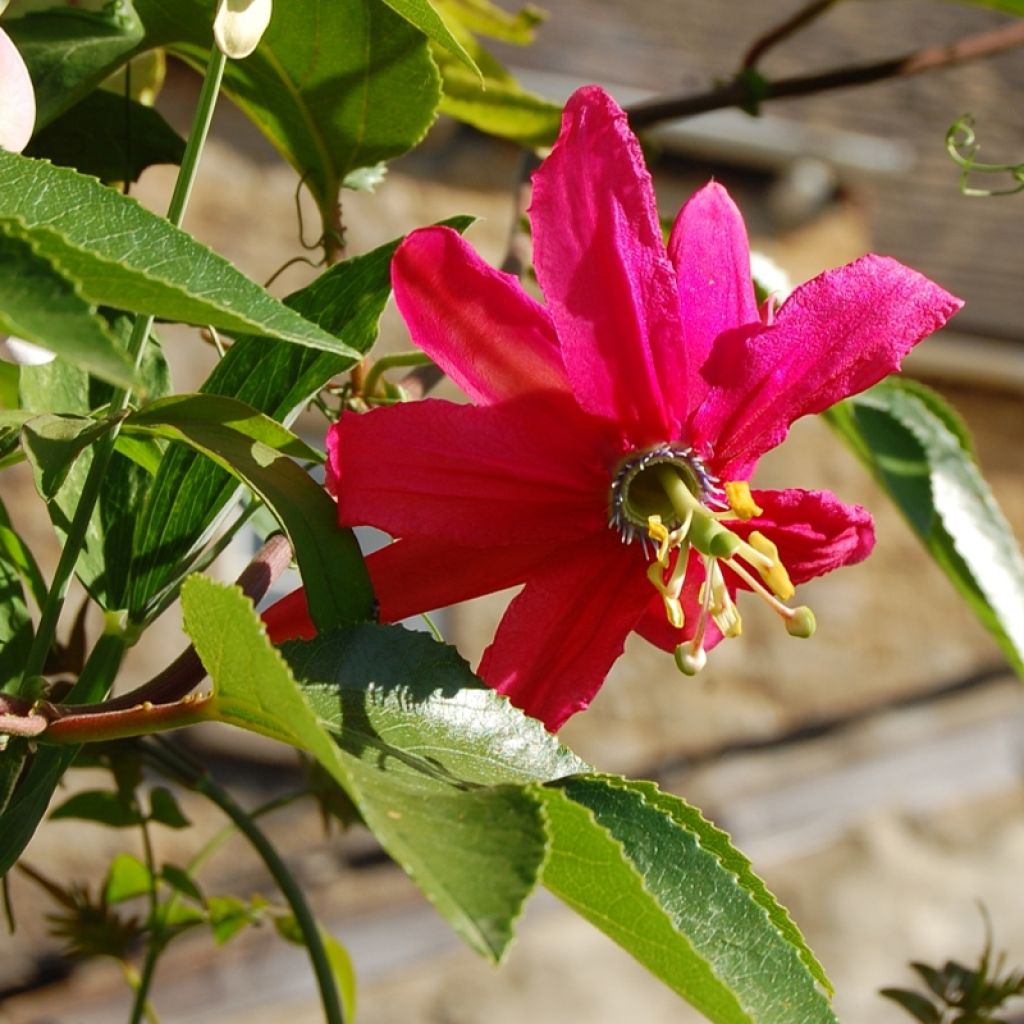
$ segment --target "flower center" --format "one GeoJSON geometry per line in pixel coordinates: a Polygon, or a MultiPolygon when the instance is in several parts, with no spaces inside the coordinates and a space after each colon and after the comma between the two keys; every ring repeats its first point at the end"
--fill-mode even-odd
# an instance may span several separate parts
{"type": "Polygon", "coordinates": [[[675,662],[681,671],[692,676],[705,665],[704,639],[709,618],[726,638],[740,636],[743,624],[721,569],[727,567],[782,618],[790,635],[809,638],[816,628],[813,613],[805,605],[793,609],[784,603],[796,592],[774,544],[760,532],[752,531],[745,541],[723,523],[762,516],[745,481],[729,482],[722,487],[691,449],[679,445],[663,444],[627,455],[615,472],[609,492],[609,526],[619,530],[625,544],[640,538],[650,559],[647,577],[661,596],[666,616],[673,628],[682,629],[685,624],[681,598],[684,582],[692,556],[703,563],[704,579],[698,597],[700,608],[691,639],[675,648],[675,662]]]}

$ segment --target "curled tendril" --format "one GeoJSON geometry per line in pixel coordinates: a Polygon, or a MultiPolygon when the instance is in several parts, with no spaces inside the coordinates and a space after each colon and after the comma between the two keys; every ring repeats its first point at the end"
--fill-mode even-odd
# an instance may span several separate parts
{"type": "Polygon", "coordinates": [[[971,197],[986,197],[998,195],[1009,195],[1024,191],[1024,162],[1013,164],[1001,164],[978,162],[975,158],[980,149],[980,145],[976,141],[973,116],[964,115],[951,125],[946,134],[945,141],[947,151],[952,159],[960,168],[960,189],[963,195],[971,197]],[[1009,174],[1015,183],[1011,187],[999,189],[982,189],[971,187],[968,183],[971,173],[990,174],[1009,174]]]}

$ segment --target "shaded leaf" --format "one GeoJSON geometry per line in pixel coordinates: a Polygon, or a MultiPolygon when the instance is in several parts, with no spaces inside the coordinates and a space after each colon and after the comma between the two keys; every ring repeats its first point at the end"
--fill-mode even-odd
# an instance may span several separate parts
{"type": "Polygon", "coordinates": [[[241,899],[231,896],[213,896],[205,900],[209,923],[215,940],[218,945],[223,945],[247,926],[258,921],[262,913],[262,908],[255,909],[241,899]]]}
{"type": "MultiPolygon", "coordinates": [[[[227,472],[195,453],[180,448],[169,452],[161,465],[134,537],[134,578],[128,602],[133,617],[143,617],[149,601],[171,583],[187,559],[200,548],[208,528],[237,492],[237,483],[227,472]]],[[[242,338],[230,348],[201,389],[205,393],[238,398],[257,410],[288,425],[328,380],[350,368],[357,360],[257,338],[242,338]]],[[[361,353],[368,350],[377,336],[379,319],[390,292],[389,261],[400,239],[337,265],[284,302],[361,353]]]]}
{"type": "Polygon", "coordinates": [[[164,864],[161,873],[161,878],[176,891],[198,903],[202,903],[204,898],[200,889],[193,877],[185,870],[173,864],[164,864]]]}
{"type": "Polygon", "coordinates": [[[34,135],[24,155],[45,159],[108,182],[123,181],[134,182],[147,167],[158,164],[180,164],[184,151],[184,141],[155,109],[138,102],[99,88],[34,135]]]}
{"type": "Polygon", "coordinates": [[[191,823],[181,810],[175,797],[171,791],[164,787],[155,787],[150,793],[150,811],[149,820],[174,829],[188,828],[191,823]]]}
{"type": "Polygon", "coordinates": [[[79,281],[66,273],[65,269],[41,251],[36,238],[24,230],[20,222],[0,216],[0,333],[9,334],[40,345],[116,384],[128,386],[134,383],[132,367],[105,320],[97,311],[96,304],[83,297],[79,281]]]}
{"type": "MultiPolygon", "coordinates": [[[[399,156],[421,140],[434,118],[440,97],[440,80],[423,34],[379,0],[354,0],[348,4],[329,0],[305,0],[276,13],[255,52],[243,61],[229,62],[223,88],[298,172],[318,203],[325,226],[332,223],[340,185],[351,172],[399,156]]],[[[213,5],[199,0],[179,0],[173,5],[157,0],[137,0],[136,6],[146,25],[148,46],[165,45],[199,69],[206,65],[213,5]]]]}
{"type": "Polygon", "coordinates": [[[73,795],[50,812],[50,820],[76,819],[85,820],[115,828],[131,827],[140,825],[143,819],[136,809],[129,805],[119,794],[106,791],[88,790],[73,795]]]}
{"type": "Polygon", "coordinates": [[[925,997],[914,991],[895,988],[885,988],[880,990],[880,995],[895,1002],[901,1006],[913,1017],[924,1024],[941,1024],[941,1015],[938,1009],[925,997]]]}
{"type": "Polygon", "coordinates": [[[79,456],[98,440],[110,433],[114,425],[113,420],[97,420],[85,417],[45,414],[27,422],[22,431],[23,447],[32,465],[37,490],[44,500],[51,501],[65,482],[79,456]]]}
{"type": "Polygon", "coordinates": [[[143,38],[143,25],[129,2],[108,3],[102,10],[92,11],[65,6],[6,20],[3,28],[16,44],[32,76],[37,106],[37,128],[44,126],[89,93],[132,54],[143,38]]]}
{"type": "Polygon", "coordinates": [[[369,617],[373,592],[353,533],[338,526],[336,508],[326,492],[288,456],[305,455],[310,449],[287,429],[235,400],[217,396],[196,395],[168,398],[127,417],[125,431],[147,433],[182,442],[203,453],[252,489],[274,514],[289,537],[307,587],[311,615],[317,626],[324,629],[369,617]]]}
{"type": "Polygon", "coordinates": [[[348,347],[280,303],[224,259],[134,200],[70,169],[0,150],[0,219],[6,224],[14,220],[39,257],[55,262],[87,302],[192,324],[209,324],[227,331],[258,333],[281,340],[353,356],[348,347]]]}
{"type": "Polygon", "coordinates": [[[1011,529],[973,459],[962,426],[940,397],[919,385],[891,379],[831,409],[825,418],[868,468],[986,628],[991,632],[1018,673],[1024,677],[1024,559],[1011,529]]]}

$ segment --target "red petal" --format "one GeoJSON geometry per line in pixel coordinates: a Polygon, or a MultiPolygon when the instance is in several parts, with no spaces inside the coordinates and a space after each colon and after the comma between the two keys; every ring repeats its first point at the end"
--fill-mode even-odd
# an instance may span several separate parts
{"type": "Polygon", "coordinates": [[[569,390],[553,325],[546,311],[523,290],[516,278],[488,266],[458,233],[448,228],[428,228],[411,233],[397,251],[392,264],[392,277],[396,301],[413,339],[476,403],[486,404],[535,390],[569,390]]]}
{"type": "Polygon", "coordinates": [[[603,91],[591,85],[576,92],[565,108],[561,133],[550,156],[535,174],[532,210],[535,270],[561,342],[563,361],[580,404],[589,411],[618,423],[635,444],[647,444],[677,437],[684,399],[685,378],[675,277],[665,252],[651,184],[637,141],[628,128],[625,115],[603,91]]]}
{"type": "Polygon", "coordinates": [[[310,616],[304,588],[300,587],[281,599],[261,613],[261,618],[267,630],[271,643],[277,645],[289,640],[300,639],[308,640],[316,636],[317,631],[310,616]]]}
{"type": "Polygon", "coordinates": [[[588,706],[623,647],[626,638],[648,605],[651,588],[646,578],[644,560],[638,545],[624,546],[610,532],[592,542],[563,552],[559,561],[530,578],[520,595],[513,600],[500,625],[495,640],[485,653],[478,672],[488,684],[509,696],[511,702],[555,731],[572,714],[588,706]]]}
{"type": "Polygon", "coordinates": [[[763,509],[763,516],[740,523],[728,523],[731,530],[744,537],[754,530],[758,530],[778,546],[779,556],[792,581],[796,585],[845,565],[857,563],[869,555],[874,545],[875,537],[872,517],[863,507],[843,503],[832,492],[790,489],[778,491],[752,491],[753,500],[763,509]]]}
{"type": "Polygon", "coordinates": [[[695,440],[715,449],[715,470],[725,478],[741,478],[761,455],[782,441],[794,419],[822,411],[842,399],[866,389],[897,369],[903,357],[916,343],[943,325],[963,303],[918,273],[888,258],[870,255],[844,267],[823,274],[797,289],[779,310],[773,326],[749,335],[742,332],[720,337],[702,371],[712,388],[693,425],[695,440]]]}
{"type": "Polygon", "coordinates": [[[432,400],[380,408],[365,414],[344,414],[328,435],[329,486],[338,496],[339,521],[346,525],[374,525],[398,537],[420,537],[476,547],[507,543],[543,544],[578,539],[583,533],[606,530],[608,484],[618,453],[601,425],[583,415],[570,397],[547,393],[483,408],[432,400]]]}
{"type": "Polygon", "coordinates": [[[483,550],[430,541],[405,539],[394,542],[367,557],[367,565],[379,603],[381,621],[392,622],[521,584],[534,572],[558,559],[557,549],[535,545],[498,545],[483,550]]]}
{"type": "Polygon", "coordinates": [[[668,252],[676,271],[688,372],[687,399],[690,410],[697,409],[707,390],[707,384],[699,372],[719,335],[739,327],[761,323],[751,275],[749,243],[742,216],[724,188],[712,181],[692,196],[680,211],[671,233],[668,252]]]}

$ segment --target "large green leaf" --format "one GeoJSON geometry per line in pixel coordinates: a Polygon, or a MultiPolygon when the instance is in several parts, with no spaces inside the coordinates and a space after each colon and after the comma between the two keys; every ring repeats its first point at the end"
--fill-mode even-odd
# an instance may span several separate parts
{"type": "Polygon", "coordinates": [[[540,9],[529,4],[514,12],[508,11],[489,0],[432,0],[449,24],[454,21],[467,31],[516,45],[528,45],[533,42],[535,28],[547,16],[540,9]]]}
{"type": "Polygon", "coordinates": [[[991,632],[1018,673],[1024,677],[1024,559],[1012,532],[974,460],[966,433],[953,411],[935,393],[914,382],[892,378],[832,409],[825,418],[868,468],[986,628],[991,632]]]}
{"type": "Polygon", "coordinates": [[[126,418],[123,430],[182,442],[207,456],[253,490],[280,522],[290,540],[305,581],[311,616],[322,630],[368,618],[372,604],[372,591],[357,543],[351,531],[339,528],[335,504],[321,487],[291,458],[315,454],[286,428],[235,399],[218,396],[181,395],[154,403],[126,418]]]}
{"type": "MultiPolygon", "coordinates": [[[[229,503],[238,486],[230,476],[209,461],[186,450],[171,450],[163,461],[134,537],[134,577],[129,604],[133,617],[144,618],[151,602],[176,581],[178,573],[202,544],[209,526],[229,503]]],[[[204,393],[238,398],[262,413],[288,424],[329,379],[349,369],[356,360],[256,338],[242,338],[230,348],[201,389],[204,393]]],[[[369,349],[377,335],[379,319],[390,292],[389,262],[399,240],[338,264],[307,287],[286,299],[286,303],[361,354],[369,349]]],[[[450,223],[463,229],[470,220],[465,218],[450,223]]]]}
{"type": "Polygon", "coordinates": [[[43,346],[113,383],[129,387],[134,381],[131,363],[118,345],[105,320],[99,315],[95,304],[83,297],[77,281],[65,273],[63,267],[41,252],[18,221],[0,217],[0,333],[13,335],[43,346]]]}
{"type": "Polygon", "coordinates": [[[253,333],[350,356],[356,355],[344,343],[303,318],[277,300],[219,256],[132,199],[74,171],[0,150],[0,220],[20,221],[24,235],[39,255],[56,263],[64,275],[75,283],[85,301],[186,323],[210,324],[228,331],[253,333]]]}
{"type": "MultiPolygon", "coordinates": [[[[272,649],[250,604],[237,591],[194,576],[181,589],[185,626],[216,686],[211,717],[260,732],[304,748],[320,762],[350,796],[379,840],[416,880],[461,935],[478,951],[498,960],[510,942],[512,926],[535,883],[544,855],[543,823],[537,801],[514,787],[471,786],[449,776],[436,759],[444,750],[433,751],[426,743],[411,752],[390,746],[387,713],[400,714],[402,686],[387,682],[379,693],[359,691],[352,706],[355,720],[338,745],[324,728],[339,722],[338,688],[329,686],[314,712],[279,653],[272,649]]],[[[460,705],[461,719],[473,724],[483,706],[480,700],[460,705]]],[[[416,658],[406,661],[406,672],[416,678],[416,658]]],[[[473,689],[478,698],[494,696],[473,689]]],[[[443,648],[431,652],[436,660],[443,648]]]]}
{"type": "Polygon", "coordinates": [[[27,422],[22,430],[23,447],[32,465],[37,489],[43,500],[51,501],[64,484],[76,461],[89,447],[112,430],[115,424],[113,420],[98,420],[86,417],[50,414],[43,414],[27,422]]]}
{"type": "Polygon", "coordinates": [[[440,15],[431,0],[382,0],[389,7],[421,32],[434,43],[449,51],[467,67],[471,72],[480,74],[472,59],[440,15]]]}
{"type": "Polygon", "coordinates": [[[680,799],[658,792],[653,785],[605,777],[577,777],[541,788],[552,843],[543,878],[544,885],[620,944],[662,980],[717,1024],[834,1024],[836,1018],[817,983],[825,977],[788,919],[721,833],[680,799]]]}
{"type": "Polygon", "coordinates": [[[123,96],[99,88],[33,136],[24,155],[45,159],[108,182],[137,180],[142,171],[150,165],[166,163],[179,164],[184,152],[184,141],[155,109],[123,96]]]}
{"type": "Polygon", "coordinates": [[[130,3],[121,0],[106,5],[102,11],[92,11],[54,5],[55,9],[31,13],[5,21],[4,29],[15,42],[31,73],[37,102],[37,128],[43,127],[82,98],[129,58],[143,39],[143,26],[130,3]]]}
{"type": "Polygon", "coordinates": [[[789,918],[726,837],[681,800],[659,791],[653,784],[585,774],[589,769],[541,727],[483,686],[450,648],[400,627],[365,624],[284,647],[288,665],[268,646],[261,624],[238,591],[193,576],[182,591],[186,626],[216,685],[207,715],[300,746],[312,754],[345,789],[378,839],[473,947],[495,959],[507,948],[517,916],[543,865],[543,882],[718,1024],[833,1024],[824,975],[789,918]]]}
{"type": "MultiPolygon", "coordinates": [[[[332,225],[339,191],[347,177],[403,153],[420,141],[435,117],[440,95],[440,82],[424,35],[380,0],[307,0],[277,8],[258,49],[246,60],[229,62],[223,88],[299,173],[317,201],[325,225],[332,225]]],[[[146,46],[165,45],[199,68],[205,66],[214,4],[200,0],[180,0],[172,5],[159,0],[138,0],[136,5],[147,29],[146,46]]]]}
{"type": "MultiPolygon", "coordinates": [[[[29,615],[21,578],[23,566],[17,560],[18,544],[14,548],[14,559],[9,545],[0,541],[0,693],[10,681],[20,680],[23,668],[33,637],[32,621],[29,615]]],[[[0,502],[0,531],[15,538],[5,510],[0,502]]]]}

